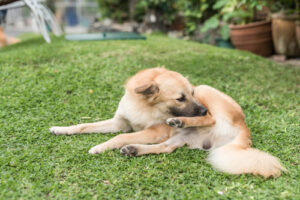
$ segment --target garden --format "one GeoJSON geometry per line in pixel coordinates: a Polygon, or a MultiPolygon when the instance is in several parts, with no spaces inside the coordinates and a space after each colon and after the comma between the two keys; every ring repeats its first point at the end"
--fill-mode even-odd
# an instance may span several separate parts
{"type": "Polygon", "coordinates": [[[274,1],[260,0],[215,0],[211,1],[205,0],[194,0],[190,1],[182,0],[142,0],[138,1],[134,0],[129,0],[125,1],[119,0],[98,0],[102,19],[110,19],[116,22],[122,23],[127,22],[133,26],[131,30],[137,30],[141,32],[152,32],[159,31],[167,33],[174,37],[193,40],[205,43],[213,44],[221,47],[230,48],[235,48],[248,51],[263,56],[268,57],[274,54],[281,55],[287,57],[300,57],[300,3],[296,0],[278,0],[274,1]]]}
{"type": "Polygon", "coordinates": [[[28,36],[22,43],[4,48],[0,55],[0,98],[1,176],[0,199],[140,199],[299,199],[299,97],[299,69],[288,66],[282,66],[247,52],[223,49],[193,42],[167,38],[161,35],[151,35],[144,41],[111,41],[69,42],[62,38],[54,39],[51,44],[46,44],[40,36],[28,36]],[[230,175],[215,171],[205,160],[208,154],[203,151],[181,148],[170,154],[153,155],[131,158],[122,156],[118,149],[93,156],[87,153],[90,148],[111,138],[117,134],[99,134],[64,136],[56,136],[49,133],[49,127],[56,125],[67,125],[104,120],[112,117],[123,93],[123,85],[127,78],[143,68],[162,66],[179,72],[188,77],[194,85],[208,84],[232,96],[242,107],[246,116],[246,122],[252,133],[253,146],[279,158],[288,171],[276,179],[266,179],[250,175],[230,175]]]}
{"type": "MultiPolygon", "coordinates": [[[[205,1],[166,1],[160,0],[136,1],[132,12],[127,12],[122,6],[128,8],[128,0],[125,6],[117,0],[99,2],[104,17],[109,17],[121,22],[132,19],[142,22],[148,11],[163,9],[162,13],[171,8],[171,13],[176,10],[174,15],[166,16],[159,14],[160,19],[158,26],[152,26],[152,34],[143,33],[145,40],[70,41],[63,36],[57,37],[51,34],[51,43],[45,43],[41,35],[27,34],[21,36],[21,42],[0,49],[0,199],[248,199],[300,199],[300,165],[299,161],[300,139],[300,105],[300,68],[285,64],[278,64],[259,55],[233,48],[219,48],[209,43],[216,38],[229,43],[231,20],[239,19],[241,12],[231,12],[230,16],[224,15],[229,2],[249,2],[244,0],[238,1],[205,1]],[[114,137],[116,133],[77,135],[68,136],[64,135],[57,136],[50,133],[49,128],[53,126],[67,126],[75,124],[94,122],[111,118],[114,114],[121,98],[124,94],[124,84],[128,78],[141,70],[159,66],[179,72],[189,79],[193,85],[209,85],[231,96],[243,109],[254,147],[278,157],[287,171],[277,178],[265,178],[248,174],[238,175],[225,174],[214,169],[206,160],[208,152],[182,147],[170,154],[148,155],[133,157],[123,156],[118,149],[95,155],[88,154],[89,149],[114,137]],[[170,38],[167,34],[172,26],[182,31],[180,38],[170,38]],[[198,31],[208,34],[200,40],[195,38],[198,31]],[[174,21],[184,16],[184,25],[180,23],[175,26],[174,21]],[[113,9],[118,12],[110,13],[108,9],[113,9]],[[214,32],[217,37],[209,38],[214,32]],[[117,6],[108,7],[116,2],[117,6]]],[[[260,7],[265,1],[253,1],[250,7],[263,11],[268,5],[260,7]]],[[[276,11],[283,1],[276,1],[271,9],[276,11]]],[[[296,20],[293,24],[295,33],[292,40],[296,43],[296,20]]],[[[291,1],[286,7],[297,7],[295,2],[291,1]]],[[[248,15],[241,18],[253,21],[253,16],[248,15]]],[[[249,23],[241,21],[235,25],[249,23]]],[[[261,17],[267,17],[263,12],[261,17]]],[[[293,56],[281,54],[288,57],[293,56]]]]}

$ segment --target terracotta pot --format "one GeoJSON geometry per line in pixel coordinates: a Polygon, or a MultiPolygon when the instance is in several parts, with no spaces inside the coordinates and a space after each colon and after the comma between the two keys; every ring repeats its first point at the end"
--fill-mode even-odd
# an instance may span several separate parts
{"type": "Polygon", "coordinates": [[[230,25],[230,37],[232,42],[237,49],[249,51],[258,55],[264,56],[266,57],[272,55],[273,51],[272,39],[271,28],[271,22],[269,21],[263,21],[261,22],[256,22],[244,25],[230,25]]]}
{"type": "Polygon", "coordinates": [[[170,27],[171,30],[182,31],[184,30],[185,26],[184,18],[180,16],[178,17],[176,17],[174,21],[172,23],[170,27]]]}
{"type": "Polygon", "coordinates": [[[296,37],[298,45],[298,48],[300,48],[300,21],[297,21],[296,24],[296,37]]]}
{"type": "Polygon", "coordinates": [[[288,16],[281,13],[277,13],[279,14],[273,14],[272,17],[272,27],[273,41],[276,53],[278,54],[285,55],[291,57],[293,57],[300,56],[300,49],[298,45],[297,46],[296,31],[296,24],[297,16],[295,15],[290,15],[288,16]]]}

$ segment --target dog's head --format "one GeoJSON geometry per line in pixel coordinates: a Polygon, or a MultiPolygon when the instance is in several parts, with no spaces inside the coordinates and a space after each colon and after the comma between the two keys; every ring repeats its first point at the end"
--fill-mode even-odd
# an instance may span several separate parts
{"type": "Polygon", "coordinates": [[[207,114],[207,109],[198,102],[194,96],[194,86],[191,85],[188,80],[179,73],[160,68],[155,68],[146,70],[146,76],[141,75],[142,80],[139,85],[134,88],[134,92],[144,98],[152,106],[157,108],[163,112],[168,113],[174,116],[203,116],[207,114]]]}

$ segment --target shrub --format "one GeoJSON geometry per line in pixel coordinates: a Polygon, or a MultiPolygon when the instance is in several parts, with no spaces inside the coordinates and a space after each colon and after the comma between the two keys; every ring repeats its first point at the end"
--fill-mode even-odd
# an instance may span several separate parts
{"type": "Polygon", "coordinates": [[[99,7],[101,15],[101,18],[109,18],[114,20],[118,22],[123,22],[129,19],[129,11],[128,13],[129,7],[128,9],[129,0],[98,0],[99,7]]]}

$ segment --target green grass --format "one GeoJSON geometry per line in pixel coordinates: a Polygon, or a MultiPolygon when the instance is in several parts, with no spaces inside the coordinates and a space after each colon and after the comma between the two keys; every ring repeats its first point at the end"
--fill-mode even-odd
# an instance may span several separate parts
{"type": "Polygon", "coordinates": [[[114,41],[68,42],[61,38],[56,39],[50,44],[46,44],[41,37],[34,36],[17,45],[8,47],[0,51],[0,143],[1,147],[0,162],[0,199],[176,199],[300,199],[300,187],[299,152],[300,147],[299,100],[300,70],[289,66],[280,66],[265,59],[245,52],[222,49],[197,43],[171,39],[161,36],[151,36],[145,41],[114,41]],[[111,138],[117,134],[97,134],[66,136],[55,136],[49,133],[48,128],[54,125],[68,125],[101,120],[111,118],[123,93],[123,85],[128,77],[142,69],[163,65],[172,70],[178,71],[188,77],[193,84],[207,84],[223,91],[233,97],[243,108],[248,126],[251,130],[254,147],[269,152],[281,160],[289,172],[276,179],[266,179],[249,175],[229,175],[216,171],[205,161],[208,153],[197,150],[190,150],[185,147],[178,149],[172,154],[151,155],[132,158],[123,157],[118,150],[110,151],[94,156],[87,154],[90,148],[111,138]]]}

